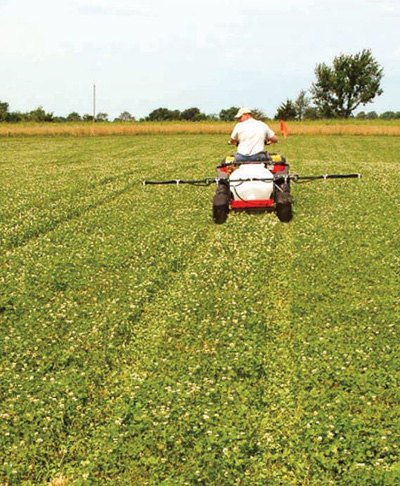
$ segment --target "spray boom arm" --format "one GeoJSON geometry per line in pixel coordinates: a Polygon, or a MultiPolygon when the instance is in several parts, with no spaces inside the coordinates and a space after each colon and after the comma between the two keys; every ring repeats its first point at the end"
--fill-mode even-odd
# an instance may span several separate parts
{"type": "MultiPolygon", "coordinates": [[[[279,175],[269,178],[253,178],[241,179],[240,182],[261,181],[271,181],[278,182],[290,180],[294,182],[319,180],[336,179],[361,178],[361,173],[354,173],[352,174],[325,174],[312,176],[303,176],[295,174],[293,175],[279,175]]],[[[176,185],[185,184],[203,187],[206,187],[219,182],[220,178],[203,178],[205,179],[193,180],[182,180],[178,179],[161,181],[156,181],[144,180],[142,185],[176,185]]]]}

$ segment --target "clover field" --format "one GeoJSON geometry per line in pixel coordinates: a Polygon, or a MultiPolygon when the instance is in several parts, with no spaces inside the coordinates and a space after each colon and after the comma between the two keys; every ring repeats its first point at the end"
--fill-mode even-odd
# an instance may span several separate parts
{"type": "Polygon", "coordinates": [[[276,147],[288,158],[292,171],[303,175],[360,171],[363,179],[293,184],[295,218],[288,224],[279,223],[274,214],[231,214],[224,226],[211,223],[211,204],[214,188],[155,186],[143,188],[142,179],[199,178],[215,175],[215,166],[229,151],[224,134],[88,137],[13,137],[0,139],[0,215],[1,249],[0,300],[0,485],[195,485],[391,485],[400,483],[399,433],[400,429],[399,385],[400,249],[400,138],[395,136],[292,136],[276,147]]]}

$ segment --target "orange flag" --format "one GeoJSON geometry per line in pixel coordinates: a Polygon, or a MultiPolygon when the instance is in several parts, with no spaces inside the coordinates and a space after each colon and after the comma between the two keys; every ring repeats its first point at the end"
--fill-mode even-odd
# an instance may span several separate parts
{"type": "Polygon", "coordinates": [[[286,139],[288,137],[289,133],[288,127],[287,126],[285,122],[286,121],[280,120],[280,131],[283,135],[284,139],[286,139]]]}

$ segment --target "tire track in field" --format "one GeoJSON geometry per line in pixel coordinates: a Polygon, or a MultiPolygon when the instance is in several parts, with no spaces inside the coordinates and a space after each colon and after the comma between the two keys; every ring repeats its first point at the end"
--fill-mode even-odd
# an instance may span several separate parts
{"type": "MultiPolygon", "coordinates": [[[[169,266],[168,270],[164,272],[162,279],[156,278],[154,282],[148,287],[144,296],[138,305],[138,309],[133,312],[129,323],[130,331],[134,332],[137,338],[137,330],[140,329],[142,320],[149,311],[159,299],[168,294],[171,288],[173,288],[177,281],[180,281],[190,265],[193,261],[193,256],[202,252],[202,249],[208,245],[209,241],[207,237],[214,229],[214,224],[208,221],[203,227],[196,227],[196,231],[191,233],[194,235],[189,244],[186,243],[185,250],[174,258],[169,260],[169,266]]],[[[162,246],[164,241],[170,241],[171,235],[163,235],[163,239],[157,239],[157,245],[162,246]]],[[[124,336],[124,347],[127,342],[129,343],[131,339],[124,336]]]]}
{"type": "MultiPolygon", "coordinates": [[[[11,241],[4,244],[4,248],[8,250],[15,250],[25,246],[31,241],[47,234],[65,223],[81,217],[89,212],[113,201],[130,190],[134,187],[139,185],[140,181],[135,181],[95,202],[82,207],[79,207],[70,209],[66,215],[54,218],[51,222],[41,227],[41,226],[19,237],[16,242],[11,241]]],[[[104,182],[97,185],[104,184],[109,182],[104,182]]]]}
{"type": "MultiPolygon", "coordinates": [[[[47,205],[52,204],[67,198],[68,197],[74,197],[83,194],[87,191],[89,191],[110,183],[115,182],[126,177],[132,176],[135,172],[134,170],[131,170],[115,176],[106,176],[95,182],[92,182],[86,185],[79,186],[74,190],[69,190],[61,194],[53,194],[40,204],[31,204],[27,203],[17,208],[15,212],[9,214],[10,217],[25,210],[28,210],[35,207],[39,208],[47,205]]],[[[15,222],[8,226],[12,228],[19,224],[15,222]]]]}
{"type": "MultiPolygon", "coordinates": [[[[213,236],[212,241],[217,241],[220,236],[217,231],[222,227],[209,224],[202,231],[197,233],[193,243],[194,248],[185,255],[185,264],[179,268],[179,273],[174,270],[169,271],[166,275],[165,281],[168,286],[167,292],[163,281],[162,288],[158,289],[163,293],[154,292],[151,299],[146,302],[147,309],[142,309],[137,319],[138,325],[143,316],[148,323],[150,319],[149,315],[153,315],[158,313],[158,305],[163,309],[163,305],[156,300],[162,301],[166,299],[165,295],[175,290],[175,286],[183,294],[191,289],[182,287],[181,283],[182,279],[190,281],[190,267],[196,267],[197,263],[200,268],[202,264],[206,265],[208,263],[203,261],[203,257],[198,255],[203,255],[212,242],[206,237],[210,235],[213,236]],[[154,310],[150,308],[156,303],[154,310]],[[171,275],[178,278],[170,278],[171,275]],[[145,316],[146,311],[150,314],[145,316]],[[196,255],[195,259],[191,258],[196,255]]],[[[276,271],[276,278],[279,279],[280,285],[279,290],[288,296],[290,292],[289,280],[285,278],[286,274],[291,272],[287,265],[287,260],[283,260],[279,264],[279,259],[275,259],[275,267],[281,266],[287,272],[276,271]]],[[[284,305],[279,307],[279,315],[289,322],[290,319],[290,308],[291,304],[290,299],[286,299],[284,305]],[[287,312],[282,313],[283,308],[287,312]]],[[[261,216],[272,219],[275,215],[267,213],[261,216]]],[[[293,248],[293,238],[289,238],[287,245],[293,248]]],[[[158,345],[162,346],[163,343],[161,339],[158,345]]],[[[221,270],[225,264],[221,262],[221,270]]],[[[170,305],[167,298],[166,306],[170,305]]],[[[217,261],[222,256],[216,256],[217,261]]],[[[235,229],[232,225],[230,229],[235,229]]],[[[209,282],[211,286],[214,282],[209,282]]]]}
{"type": "MultiPolygon", "coordinates": [[[[278,230],[272,239],[282,249],[270,264],[268,275],[264,275],[264,264],[268,264],[268,257],[259,257],[253,253],[251,229],[258,226],[255,219],[248,232],[245,227],[241,241],[233,245],[230,240],[235,233],[237,219],[224,228],[209,225],[197,237],[202,243],[187,254],[185,263],[178,275],[167,274],[165,284],[145,304],[134,326],[135,335],[125,350],[127,362],[136,364],[123,366],[117,376],[113,376],[131,397],[134,387],[138,402],[145,400],[168,409],[169,400],[180,400],[172,414],[180,416],[183,437],[188,437],[187,450],[193,448],[191,437],[198,435],[192,429],[207,411],[215,407],[230,426],[240,434],[246,430],[243,441],[249,445],[264,440],[264,436],[271,427],[273,418],[264,398],[274,392],[277,396],[268,399],[276,407],[282,407],[282,403],[293,403],[293,361],[290,354],[292,337],[290,330],[290,264],[287,259],[293,246],[293,232],[284,230],[283,234],[278,230]],[[218,398],[207,400],[207,380],[216,376],[215,388],[219,389],[218,398]],[[164,391],[167,385],[171,388],[178,386],[189,396],[169,395],[164,391]],[[279,290],[279,295],[274,295],[271,303],[268,282],[271,277],[279,290]],[[239,401],[224,409],[222,402],[231,393],[239,401]],[[241,255],[250,262],[250,267],[235,260],[241,255]],[[196,379],[190,377],[196,368],[201,367],[196,379]],[[248,400],[247,410],[242,407],[242,400],[248,400]],[[211,271],[202,272],[215,261],[211,271]],[[228,374],[228,382],[223,382],[223,374],[228,374]],[[234,366],[232,373],[222,370],[234,366]],[[191,415],[188,419],[182,414],[186,411],[191,415]],[[231,421],[237,412],[237,423],[231,421]],[[231,292],[230,287],[229,278],[233,278],[231,292]],[[224,274],[223,269],[227,264],[228,272],[224,274]],[[229,244],[233,246],[229,257],[229,244]],[[225,386],[232,378],[232,384],[225,386]],[[188,389],[198,389],[194,393],[188,389]]],[[[286,421],[290,423],[293,407],[288,406],[276,421],[276,430],[286,421]]],[[[256,454],[259,460],[256,464],[248,459],[247,466],[257,468],[263,463],[264,449],[258,446],[256,454]]],[[[143,434],[162,442],[150,424],[148,430],[142,429],[143,434]]],[[[273,251],[268,233],[256,240],[273,251]]],[[[230,439],[225,438],[212,445],[221,451],[230,439]]],[[[220,427],[221,421],[217,420],[214,424],[210,421],[209,430],[220,427]]],[[[274,219],[274,215],[264,214],[263,218],[274,219]]],[[[144,413],[152,413],[150,404],[144,413]]],[[[171,464],[178,460],[171,457],[171,464]]],[[[271,234],[276,227],[270,228],[271,234]]],[[[154,418],[158,412],[154,409],[154,418]]]]}

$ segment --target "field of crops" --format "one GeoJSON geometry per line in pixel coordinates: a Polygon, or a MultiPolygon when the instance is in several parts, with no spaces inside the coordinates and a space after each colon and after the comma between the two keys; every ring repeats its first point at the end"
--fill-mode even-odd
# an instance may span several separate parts
{"type": "MultiPolygon", "coordinates": [[[[165,121],[163,122],[142,122],[90,123],[86,122],[68,123],[34,123],[30,122],[14,124],[10,123],[0,123],[0,136],[34,136],[38,135],[47,136],[95,136],[157,134],[224,134],[228,136],[232,129],[232,123],[219,121],[190,122],[180,121],[165,121]]],[[[290,134],[295,135],[380,135],[400,136],[400,120],[362,120],[352,119],[348,120],[328,119],[327,120],[305,121],[293,121],[287,122],[290,134]]],[[[271,120],[267,123],[278,133],[280,122],[271,120]]]]}
{"type": "Polygon", "coordinates": [[[400,138],[396,136],[292,136],[278,146],[295,171],[304,175],[331,172],[362,172],[363,180],[323,181],[293,185],[295,217],[290,224],[280,224],[274,214],[233,214],[223,226],[211,222],[212,187],[142,187],[142,179],[213,177],[215,166],[228,151],[225,134],[155,134],[135,136],[77,137],[13,137],[0,139],[0,222],[1,242],[0,307],[0,485],[193,485],[391,485],[400,483],[399,435],[400,425],[399,386],[400,190],[400,138]]]}

